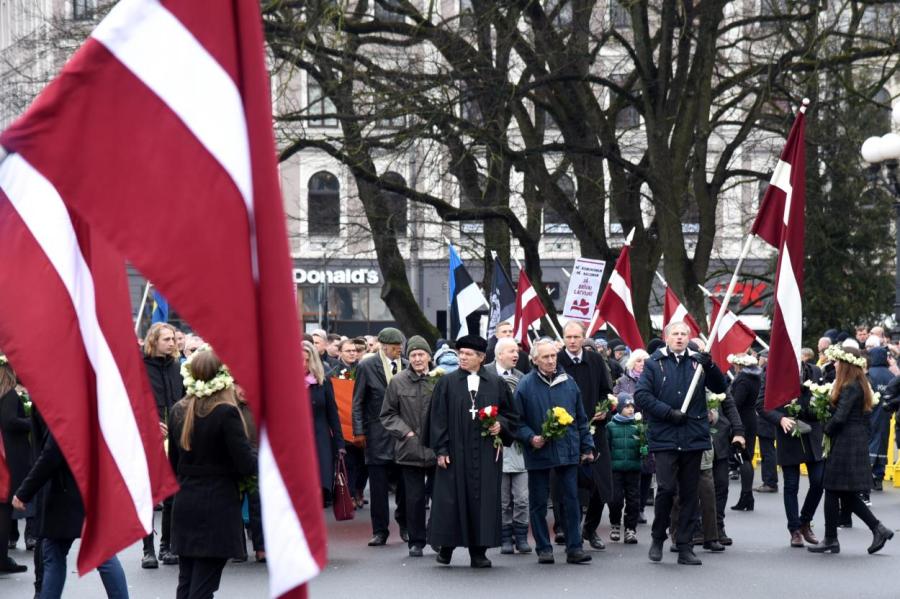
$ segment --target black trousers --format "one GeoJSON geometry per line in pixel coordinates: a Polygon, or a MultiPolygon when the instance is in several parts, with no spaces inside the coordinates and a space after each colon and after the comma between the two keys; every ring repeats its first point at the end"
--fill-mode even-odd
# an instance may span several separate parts
{"type": "Polygon", "coordinates": [[[624,529],[636,530],[638,515],[640,508],[640,481],[641,475],[639,471],[612,471],[613,497],[609,505],[610,511],[610,523],[618,526],[621,522],[623,507],[624,505],[624,529]]]}
{"type": "Polygon", "coordinates": [[[865,504],[856,491],[834,491],[826,489],[824,505],[825,519],[825,537],[829,539],[836,539],[841,508],[854,513],[873,531],[878,525],[879,521],[865,504]]]}
{"type": "Polygon", "coordinates": [[[657,483],[658,487],[654,506],[655,512],[652,528],[652,539],[659,541],[665,540],[670,523],[670,516],[674,498],[677,492],[681,506],[675,536],[676,544],[680,547],[691,547],[694,523],[698,506],[698,489],[702,451],[655,451],[657,483]]]}
{"type": "Polygon", "coordinates": [[[640,479],[640,511],[642,511],[647,504],[650,494],[653,477],[652,473],[641,472],[640,479]]]}
{"type": "MultiPolygon", "coordinates": [[[[160,550],[164,548],[168,549],[170,545],[172,508],[174,495],[167,498],[163,501],[163,505],[160,528],[160,550]]],[[[145,553],[155,553],[154,544],[154,533],[152,532],[143,539],[143,547],[145,553]]]]}
{"type": "Polygon", "coordinates": [[[264,551],[265,547],[261,516],[261,507],[259,491],[257,490],[248,494],[249,531],[252,544],[254,551],[264,551]]]}
{"type": "MultiPolygon", "coordinates": [[[[388,535],[390,514],[389,507],[389,476],[397,476],[397,467],[391,463],[383,465],[368,465],[370,492],[370,511],[373,534],[388,535]]],[[[395,518],[401,527],[406,527],[404,492],[402,477],[398,477],[395,500],[396,507],[395,518]]]]}
{"type": "Polygon", "coordinates": [[[716,517],[718,529],[721,532],[724,528],[725,511],[728,500],[729,484],[729,458],[716,459],[713,464],[713,475],[715,491],[716,517]]]}
{"type": "Polygon", "coordinates": [[[8,554],[8,541],[10,537],[10,531],[12,524],[12,508],[11,503],[0,503],[0,560],[6,561],[8,554]]]}
{"type": "Polygon", "coordinates": [[[409,537],[408,546],[411,548],[415,546],[425,547],[427,535],[426,526],[426,480],[434,477],[434,467],[401,466],[405,497],[405,509],[406,521],[409,537]]]}
{"type": "Polygon", "coordinates": [[[769,486],[777,489],[778,485],[777,462],[777,457],[774,439],[760,436],[758,439],[761,457],[761,473],[762,483],[769,486]]]}
{"type": "Polygon", "coordinates": [[[179,556],[179,575],[176,593],[176,599],[212,599],[219,586],[223,569],[227,560],[223,558],[194,558],[179,556]]]}
{"type": "Polygon", "coordinates": [[[362,496],[368,480],[368,470],[365,461],[365,455],[363,449],[350,444],[346,445],[347,454],[345,459],[348,472],[348,485],[354,496],[362,496]]]}

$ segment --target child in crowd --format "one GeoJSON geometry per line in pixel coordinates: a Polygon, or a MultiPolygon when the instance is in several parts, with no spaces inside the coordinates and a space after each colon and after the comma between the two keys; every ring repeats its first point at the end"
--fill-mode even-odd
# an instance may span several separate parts
{"type": "Polygon", "coordinates": [[[636,529],[640,507],[640,479],[642,458],[647,455],[647,445],[640,428],[640,414],[635,415],[634,400],[630,394],[620,392],[618,413],[613,417],[607,427],[607,431],[612,461],[613,487],[613,498],[610,504],[610,519],[611,525],[610,540],[617,542],[621,539],[621,523],[623,507],[625,512],[624,523],[624,542],[628,544],[637,544],[636,529]]]}

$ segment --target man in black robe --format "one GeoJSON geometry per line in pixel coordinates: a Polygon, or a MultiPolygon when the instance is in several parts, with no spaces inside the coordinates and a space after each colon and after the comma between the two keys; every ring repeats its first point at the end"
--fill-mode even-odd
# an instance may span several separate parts
{"type": "MultiPolygon", "coordinates": [[[[582,535],[594,550],[602,550],[606,547],[597,533],[597,528],[600,522],[604,504],[612,499],[612,482],[611,459],[606,430],[608,415],[604,413],[595,414],[596,406],[607,398],[608,394],[612,392],[613,382],[606,360],[599,353],[582,350],[585,337],[585,326],[577,321],[570,321],[565,325],[563,334],[565,346],[558,354],[557,360],[561,367],[578,384],[584,409],[594,429],[595,460],[582,468],[589,473],[586,483],[589,488],[589,496],[586,508],[582,535]]],[[[562,521],[554,515],[557,523],[562,521]]],[[[553,501],[556,509],[557,502],[553,501]]]]}
{"type": "Polygon", "coordinates": [[[505,446],[512,443],[518,416],[512,405],[512,398],[507,383],[493,371],[483,367],[487,342],[479,336],[467,335],[457,340],[460,368],[439,378],[432,396],[429,444],[438,458],[433,491],[429,537],[430,545],[440,547],[437,562],[449,565],[454,548],[468,546],[472,567],[484,568],[492,566],[485,554],[487,548],[499,546],[501,542],[501,516],[500,495],[503,459],[493,444],[494,437],[499,435],[505,446]],[[495,405],[498,410],[497,421],[486,436],[482,436],[484,426],[478,415],[479,409],[495,405]]]}

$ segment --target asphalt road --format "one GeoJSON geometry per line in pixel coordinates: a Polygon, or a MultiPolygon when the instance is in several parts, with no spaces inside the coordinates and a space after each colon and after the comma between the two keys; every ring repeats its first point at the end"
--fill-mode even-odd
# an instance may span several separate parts
{"type": "MultiPolygon", "coordinates": [[[[608,542],[606,552],[593,552],[594,562],[584,566],[565,565],[563,547],[556,548],[557,563],[552,566],[539,566],[534,555],[501,556],[498,549],[488,551],[494,567],[487,570],[471,570],[465,550],[458,550],[451,567],[438,566],[429,548],[423,558],[410,558],[395,528],[386,547],[370,548],[365,545],[370,535],[368,511],[359,511],[354,521],[337,523],[329,517],[330,561],[325,571],[311,584],[311,596],[341,599],[393,597],[490,599],[530,597],[601,597],[611,599],[639,596],[658,597],[724,597],[731,599],[768,597],[819,598],[858,596],[868,599],[900,597],[900,584],[894,575],[900,563],[900,534],[880,553],[871,557],[865,553],[872,534],[855,518],[854,528],[840,531],[841,555],[817,555],[789,547],[781,494],[756,495],[756,511],[727,514],[726,528],[736,543],[721,555],[697,551],[704,563],[701,567],[678,566],[667,545],[661,564],[648,562],[649,526],[639,525],[637,546],[608,542]]],[[[120,554],[133,599],[174,598],[178,566],[161,566],[159,570],[140,569],[140,543],[120,554]]],[[[226,566],[218,599],[264,598],[268,594],[265,566],[251,562],[226,566]]],[[[92,599],[106,597],[95,572],[79,579],[74,571],[76,544],[69,559],[70,569],[65,598],[92,599]]],[[[889,489],[872,495],[874,512],[890,529],[900,529],[900,490],[889,489]]],[[[28,574],[0,577],[0,599],[31,598],[33,574],[28,574]]],[[[821,504],[814,528],[819,537],[823,537],[824,517],[821,504]]],[[[32,559],[20,546],[12,554],[20,563],[32,559]]],[[[730,504],[736,501],[738,486],[732,481],[730,504]]],[[[609,534],[606,517],[600,531],[605,540],[609,534]]]]}

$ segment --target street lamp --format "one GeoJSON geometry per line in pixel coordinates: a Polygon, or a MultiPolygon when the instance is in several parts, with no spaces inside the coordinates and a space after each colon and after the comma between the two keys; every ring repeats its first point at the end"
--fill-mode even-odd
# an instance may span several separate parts
{"type": "MultiPolygon", "coordinates": [[[[892,132],[879,137],[870,137],[863,143],[860,151],[863,159],[869,164],[868,171],[868,178],[875,186],[882,185],[894,196],[896,252],[895,265],[895,288],[894,325],[890,335],[895,343],[900,339],[900,181],[898,181],[898,161],[900,161],[900,135],[892,132]]],[[[900,103],[893,110],[893,121],[900,126],[900,103]]]]}

